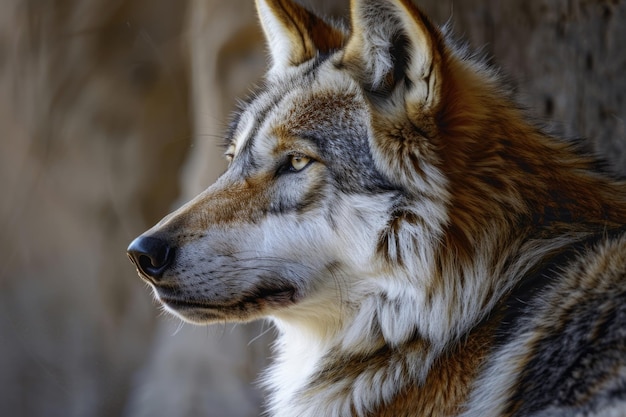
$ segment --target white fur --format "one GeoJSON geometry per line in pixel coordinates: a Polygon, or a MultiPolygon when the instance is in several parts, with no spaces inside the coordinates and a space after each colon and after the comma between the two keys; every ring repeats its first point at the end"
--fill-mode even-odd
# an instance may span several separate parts
{"type": "Polygon", "coordinates": [[[367,0],[356,2],[352,10],[353,37],[347,47],[348,51],[352,48],[351,43],[356,45],[365,73],[369,74],[369,81],[373,88],[380,87],[388,73],[392,71],[395,63],[391,50],[392,46],[391,40],[400,33],[408,38],[409,67],[407,69],[407,75],[413,83],[413,88],[408,92],[407,101],[414,103],[422,103],[425,107],[429,107],[434,96],[430,94],[435,78],[430,76],[433,62],[432,47],[430,36],[424,32],[423,27],[417,24],[403,3],[399,1],[389,1],[383,2],[367,0]]]}
{"type": "Polygon", "coordinates": [[[270,73],[281,72],[290,65],[292,45],[289,36],[288,29],[276,18],[271,9],[264,0],[257,0],[256,3],[260,21],[267,38],[268,43],[270,46],[269,50],[272,64],[270,73]]]}

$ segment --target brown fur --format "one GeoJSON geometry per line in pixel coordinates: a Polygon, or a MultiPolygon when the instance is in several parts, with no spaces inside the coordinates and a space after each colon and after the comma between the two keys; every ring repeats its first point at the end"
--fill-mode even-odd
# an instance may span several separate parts
{"type": "MultiPolygon", "coordinates": [[[[470,392],[471,383],[475,378],[493,340],[493,332],[497,322],[495,318],[477,327],[469,336],[452,346],[435,362],[424,383],[405,386],[401,393],[368,413],[368,417],[413,417],[416,410],[420,410],[420,416],[427,417],[456,415],[461,412],[470,392]]],[[[382,341],[377,350],[369,354],[347,356],[339,352],[335,355],[331,355],[328,362],[318,376],[318,380],[312,383],[307,393],[326,389],[336,381],[355,380],[363,373],[375,369],[382,369],[392,363],[404,363],[418,358],[421,352],[431,349],[423,339],[418,338],[405,345],[401,351],[391,348],[382,341]]]]}

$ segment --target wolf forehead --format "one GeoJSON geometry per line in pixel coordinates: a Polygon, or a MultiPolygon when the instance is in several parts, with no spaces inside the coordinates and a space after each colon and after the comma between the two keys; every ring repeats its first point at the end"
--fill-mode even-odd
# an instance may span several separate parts
{"type": "Polygon", "coordinates": [[[369,109],[357,83],[341,70],[340,66],[332,55],[326,55],[293,69],[290,73],[267,80],[244,102],[234,114],[224,143],[233,155],[232,165],[243,170],[243,175],[252,175],[253,171],[264,168],[289,155],[303,155],[325,165],[343,187],[353,190],[389,190],[394,188],[375,167],[369,139],[371,134],[369,109]]]}

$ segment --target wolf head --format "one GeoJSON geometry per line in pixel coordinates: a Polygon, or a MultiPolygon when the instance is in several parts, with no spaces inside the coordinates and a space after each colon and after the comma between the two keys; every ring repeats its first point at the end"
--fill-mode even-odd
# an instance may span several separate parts
{"type": "MultiPolygon", "coordinates": [[[[521,117],[500,87],[492,71],[448,43],[443,34],[408,0],[352,0],[350,33],[330,25],[290,0],[257,0],[257,9],[269,46],[271,66],[263,85],[236,112],[225,142],[229,167],[216,183],[133,242],[129,248],[131,258],[166,309],[194,323],[245,321],[272,316],[280,326],[331,338],[341,331],[344,343],[358,343],[365,338],[379,338],[396,345],[418,334],[434,344],[463,333],[509,285],[495,273],[511,266],[513,249],[503,243],[514,241],[524,226],[544,215],[532,207],[548,208],[554,202],[550,181],[553,176],[545,167],[563,156],[564,147],[545,140],[521,117]]],[[[567,194],[567,182],[555,186],[567,194]]],[[[570,158],[570,165],[584,163],[570,158]]]]}

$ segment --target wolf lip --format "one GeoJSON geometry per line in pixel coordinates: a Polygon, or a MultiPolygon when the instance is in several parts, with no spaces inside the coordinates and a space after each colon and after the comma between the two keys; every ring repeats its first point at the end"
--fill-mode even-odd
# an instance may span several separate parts
{"type": "Polygon", "coordinates": [[[171,298],[167,297],[160,297],[161,302],[166,305],[172,308],[177,309],[211,309],[216,307],[205,302],[199,301],[192,301],[188,300],[171,298]]]}
{"type": "Polygon", "coordinates": [[[246,300],[263,299],[268,301],[283,302],[295,302],[297,297],[297,293],[294,287],[289,287],[287,288],[259,289],[259,290],[250,295],[245,298],[246,300]]]}
{"type": "Polygon", "coordinates": [[[167,294],[163,294],[164,291],[172,289],[158,288],[159,298],[162,303],[176,310],[200,309],[211,310],[221,310],[243,305],[267,303],[278,305],[284,305],[296,303],[297,293],[296,289],[292,287],[287,288],[260,288],[237,299],[229,302],[224,302],[209,300],[196,300],[167,294]]]}

